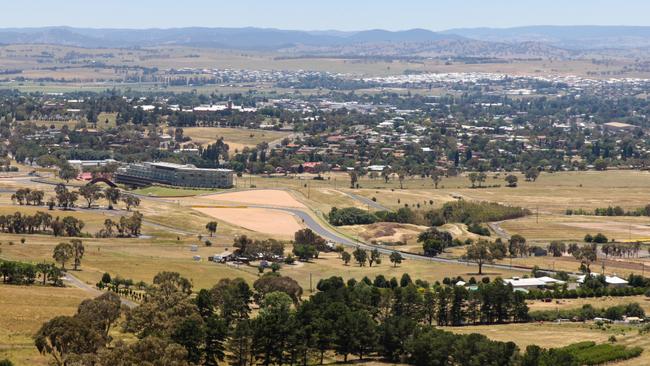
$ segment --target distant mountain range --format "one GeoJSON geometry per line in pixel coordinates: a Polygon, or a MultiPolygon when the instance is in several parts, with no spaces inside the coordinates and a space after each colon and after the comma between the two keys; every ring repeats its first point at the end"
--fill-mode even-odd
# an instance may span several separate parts
{"type": "Polygon", "coordinates": [[[526,27],[502,28],[475,28],[453,29],[442,32],[442,34],[455,35],[482,41],[514,43],[527,42],[538,42],[557,47],[575,50],[617,49],[650,47],[650,27],[642,26],[524,26],[526,27]]]}
{"type": "Polygon", "coordinates": [[[410,56],[419,56],[530,57],[568,57],[588,51],[602,50],[650,48],[650,27],[574,26],[533,26],[527,27],[495,29],[491,28],[455,29],[440,32],[418,29],[400,31],[370,30],[354,32],[330,31],[306,31],[253,28],[197,28],[145,29],[100,29],[61,27],[23,28],[0,28],[0,44],[50,44],[94,48],[119,48],[163,46],[169,45],[250,50],[293,52],[303,54],[315,54],[410,56]]]}
{"type": "Polygon", "coordinates": [[[58,27],[44,27],[42,28],[10,28],[0,29],[0,43],[7,44],[54,44],[84,47],[142,47],[168,45],[176,45],[223,48],[272,50],[293,47],[298,45],[315,46],[339,46],[366,43],[411,43],[428,42],[443,39],[457,39],[461,37],[418,29],[394,32],[382,30],[372,30],[356,32],[315,32],[257,28],[182,28],[160,29],[101,29],[58,27]]]}

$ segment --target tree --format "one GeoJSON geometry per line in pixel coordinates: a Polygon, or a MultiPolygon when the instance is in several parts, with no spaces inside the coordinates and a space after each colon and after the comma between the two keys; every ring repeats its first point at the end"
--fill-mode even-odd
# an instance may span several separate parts
{"type": "Polygon", "coordinates": [[[35,343],[36,347],[41,354],[50,354],[53,358],[56,365],[63,366],[69,364],[71,356],[95,353],[103,342],[101,335],[95,331],[78,317],[62,316],[58,316],[43,324],[35,336],[35,343]]]}
{"type": "Polygon", "coordinates": [[[400,189],[403,189],[403,184],[406,175],[404,170],[399,170],[398,173],[398,180],[400,185],[400,189]]]}
{"type": "Polygon", "coordinates": [[[253,343],[256,355],[261,364],[268,366],[272,364],[276,365],[280,365],[284,363],[283,361],[290,335],[295,327],[295,318],[290,306],[292,302],[287,294],[280,292],[273,292],[266,295],[261,303],[259,315],[253,320],[254,338],[253,343]]]}
{"type": "Polygon", "coordinates": [[[508,249],[511,257],[515,257],[519,255],[523,257],[528,255],[528,247],[526,243],[526,239],[522,236],[517,234],[511,236],[509,240],[509,247],[508,249]]]}
{"type": "Polygon", "coordinates": [[[76,271],[80,265],[81,264],[81,260],[84,254],[84,247],[81,240],[79,239],[72,239],[71,241],[71,245],[73,249],[74,265],[74,270],[76,271]]]}
{"type": "Polygon", "coordinates": [[[109,335],[110,330],[120,317],[121,313],[121,301],[119,296],[112,292],[107,292],[94,299],[84,300],[78,307],[76,316],[82,320],[102,336],[106,345],[111,339],[109,335]]]}
{"type": "Polygon", "coordinates": [[[140,204],[140,200],[141,199],[136,196],[128,194],[129,195],[125,194],[126,195],[122,195],[122,200],[125,204],[127,207],[127,211],[130,211],[131,207],[138,207],[140,204]]]}
{"type": "Polygon", "coordinates": [[[55,247],[53,251],[53,258],[56,262],[61,264],[62,269],[65,270],[65,265],[70,259],[74,257],[74,250],[72,246],[68,243],[61,242],[55,247]]]}
{"type": "Polygon", "coordinates": [[[250,305],[252,301],[253,292],[247,282],[240,278],[234,279],[221,279],[210,291],[215,307],[218,311],[219,315],[225,320],[229,327],[235,322],[249,317],[251,310],[250,305]]]}
{"type": "Polygon", "coordinates": [[[437,169],[434,169],[431,173],[430,175],[434,185],[435,189],[437,189],[439,184],[442,180],[443,176],[443,172],[437,169]]]}
{"type": "Polygon", "coordinates": [[[188,354],[184,347],[167,339],[155,336],[149,336],[134,342],[127,343],[119,341],[109,350],[104,350],[99,355],[99,360],[98,364],[103,365],[121,366],[144,365],[188,366],[187,360],[188,354]]]}
{"type": "Polygon", "coordinates": [[[358,181],[358,175],[356,171],[351,171],[349,172],[350,182],[350,188],[354,189],[355,188],[358,181]]]}
{"type": "Polygon", "coordinates": [[[102,192],[101,187],[95,184],[88,184],[79,188],[79,193],[87,202],[87,208],[91,208],[92,203],[104,197],[102,192]]]}
{"type": "Polygon", "coordinates": [[[398,264],[401,264],[404,259],[404,258],[400,252],[395,251],[395,252],[390,253],[390,260],[394,267],[397,267],[398,264]]]}
{"type": "Polygon", "coordinates": [[[228,334],[228,329],[225,320],[214,314],[204,319],[205,323],[205,346],[204,344],[205,362],[205,366],[216,366],[225,359],[225,344],[228,334]]]}
{"type": "Polygon", "coordinates": [[[595,243],[590,244],[586,244],[578,249],[573,251],[572,254],[576,259],[580,261],[581,264],[580,269],[583,272],[588,274],[591,273],[590,266],[593,263],[597,261],[597,247],[595,243]]]}
{"type": "Polygon", "coordinates": [[[353,252],[352,254],[355,260],[359,265],[360,267],[365,266],[366,263],[368,259],[368,255],[367,252],[359,247],[357,247],[353,252]]]}
{"type": "Polygon", "coordinates": [[[391,173],[390,168],[387,166],[385,166],[382,170],[381,175],[384,179],[386,185],[389,181],[391,173]]]}
{"type": "Polygon", "coordinates": [[[323,251],[327,249],[327,241],[310,229],[306,228],[298,231],[294,234],[294,248],[293,253],[300,259],[306,261],[312,258],[317,258],[319,251],[323,251]]]}
{"type": "Polygon", "coordinates": [[[440,231],[435,228],[431,228],[419,234],[417,241],[418,243],[422,243],[425,256],[436,256],[443,252],[446,248],[450,246],[452,242],[452,236],[447,232],[440,231]]]}
{"type": "Polygon", "coordinates": [[[78,192],[70,192],[64,184],[57,184],[55,188],[55,193],[58,204],[61,208],[67,209],[73,207],[78,198],[78,192]]]}
{"type": "Polygon", "coordinates": [[[206,228],[210,233],[210,237],[212,237],[214,233],[215,234],[217,230],[218,224],[216,221],[211,221],[206,224],[206,228]]]}
{"type": "Polygon", "coordinates": [[[479,188],[483,187],[482,186],[482,183],[487,179],[487,175],[485,173],[481,172],[479,174],[478,172],[477,179],[479,188]]]}
{"type": "Polygon", "coordinates": [[[119,189],[115,187],[107,187],[104,191],[104,195],[106,199],[109,203],[109,210],[113,210],[113,205],[118,203],[119,199],[120,199],[121,193],[119,189]]]}
{"type": "Polygon", "coordinates": [[[275,292],[281,292],[287,294],[296,306],[300,301],[303,291],[299,284],[292,278],[272,273],[268,273],[254,282],[253,286],[256,291],[257,302],[259,303],[264,299],[266,295],[275,292]]]}
{"type": "Polygon", "coordinates": [[[226,357],[230,365],[235,366],[248,366],[249,364],[250,355],[253,350],[253,329],[250,320],[244,319],[237,322],[233,329],[227,342],[226,349],[228,352],[226,357]]]}
{"type": "Polygon", "coordinates": [[[65,180],[67,184],[71,179],[75,179],[79,174],[79,171],[75,168],[66,162],[61,168],[60,166],[59,174],[59,178],[63,179],[64,180],[65,180]]]}
{"type": "Polygon", "coordinates": [[[567,249],[565,243],[560,241],[552,241],[549,245],[549,251],[552,253],[553,257],[560,257],[565,253],[567,249]]]}
{"type": "Polygon", "coordinates": [[[171,331],[170,338],[174,342],[183,346],[187,352],[187,360],[192,364],[197,364],[203,359],[206,331],[205,323],[198,313],[194,313],[183,317],[173,327],[171,331]]]}
{"type": "Polygon", "coordinates": [[[506,176],[505,181],[507,182],[507,186],[512,188],[517,187],[518,177],[514,175],[510,174],[506,176]]]}
{"type": "Polygon", "coordinates": [[[470,172],[472,173],[469,173],[468,178],[469,179],[471,183],[471,187],[474,188],[475,188],[475,184],[478,180],[478,173],[474,172],[470,172]]]}
{"type": "Polygon", "coordinates": [[[467,248],[466,257],[469,260],[477,263],[479,270],[478,275],[482,274],[482,268],[484,264],[488,263],[492,263],[496,260],[501,259],[505,256],[505,252],[504,248],[500,246],[495,243],[491,243],[480,238],[477,242],[471,245],[467,248]]]}
{"type": "Polygon", "coordinates": [[[540,173],[538,169],[533,167],[532,167],[528,169],[525,174],[525,178],[527,181],[531,181],[535,182],[538,177],[540,173]]]}
{"type": "Polygon", "coordinates": [[[381,254],[377,248],[375,248],[371,250],[370,255],[368,259],[369,266],[372,267],[373,263],[380,264],[381,264],[381,254]]]}
{"type": "Polygon", "coordinates": [[[351,254],[346,251],[345,251],[341,253],[341,258],[346,266],[347,265],[348,265],[351,260],[351,254]]]}
{"type": "Polygon", "coordinates": [[[601,233],[597,233],[593,238],[593,243],[600,243],[598,244],[606,243],[608,242],[608,238],[604,235],[601,233]]]}
{"type": "Polygon", "coordinates": [[[102,276],[101,281],[102,283],[107,284],[111,283],[112,281],[112,279],[109,273],[105,272],[102,276]]]}
{"type": "Polygon", "coordinates": [[[602,171],[607,170],[608,164],[606,160],[602,159],[596,159],[594,162],[594,168],[599,171],[602,171]]]}
{"type": "Polygon", "coordinates": [[[302,261],[308,261],[313,258],[317,257],[317,253],[316,249],[313,245],[297,243],[294,242],[293,247],[293,254],[297,257],[302,261]]]}
{"type": "Polygon", "coordinates": [[[72,216],[67,216],[62,219],[63,230],[65,231],[66,235],[71,237],[80,236],[85,225],[83,221],[72,216]]]}

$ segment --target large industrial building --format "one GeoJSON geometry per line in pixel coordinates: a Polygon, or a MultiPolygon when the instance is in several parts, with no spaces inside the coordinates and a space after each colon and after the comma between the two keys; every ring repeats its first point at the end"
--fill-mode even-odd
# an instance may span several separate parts
{"type": "Polygon", "coordinates": [[[116,182],[133,186],[143,186],[150,185],[154,183],[182,187],[209,188],[229,188],[233,186],[233,171],[228,169],[202,169],[190,164],[185,165],[162,162],[146,162],[140,163],[132,164],[119,168],[116,175],[116,182]]]}

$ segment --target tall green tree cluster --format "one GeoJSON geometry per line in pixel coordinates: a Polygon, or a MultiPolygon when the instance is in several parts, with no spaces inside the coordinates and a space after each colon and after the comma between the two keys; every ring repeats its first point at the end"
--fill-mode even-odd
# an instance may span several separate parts
{"type": "MultiPolygon", "coordinates": [[[[344,281],[341,277],[333,277],[319,281],[316,293],[305,300],[296,282],[272,272],[257,280],[253,289],[242,279],[222,279],[214,287],[194,292],[190,281],[173,272],[163,272],[156,275],[139,306],[124,312],[116,295],[108,293],[97,299],[84,301],[75,316],[54,318],[43,325],[35,337],[36,346],[42,353],[51,355],[54,363],[60,365],[125,365],[140,364],[163,365],[213,365],[226,364],[238,366],[324,363],[325,356],[335,356],[339,359],[378,357],[391,361],[417,365],[476,365],[476,359],[487,365],[521,366],[524,359],[531,366],[548,365],[539,362],[546,350],[534,349],[535,355],[521,354],[514,343],[494,342],[481,335],[457,335],[434,328],[434,325],[460,325],[472,322],[489,323],[527,320],[527,309],[522,298],[500,280],[479,284],[475,292],[459,287],[439,285],[431,286],[422,281],[413,281],[405,274],[400,281],[379,276],[373,282],[369,279],[344,281]],[[113,341],[110,336],[119,322],[122,331],[133,335],[134,342],[113,341]],[[254,303],[260,308],[253,313],[254,303]]],[[[569,354],[568,362],[556,362],[554,366],[574,366],[573,360],[569,354]]]]}

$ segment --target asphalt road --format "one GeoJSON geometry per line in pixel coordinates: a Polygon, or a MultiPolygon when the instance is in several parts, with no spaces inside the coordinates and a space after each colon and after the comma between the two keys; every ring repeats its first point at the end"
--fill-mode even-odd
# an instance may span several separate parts
{"type": "Polygon", "coordinates": [[[390,211],[390,209],[366,197],[362,196],[352,193],[341,191],[339,191],[353,199],[362,203],[363,204],[373,208],[380,211],[390,211]]]}
{"type": "MultiPolygon", "coordinates": [[[[396,250],[388,248],[378,245],[374,245],[351,239],[322,224],[305,211],[300,209],[288,208],[283,208],[261,205],[249,205],[249,207],[272,209],[290,213],[301,219],[305,225],[319,235],[326,239],[342,245],[354,248],[359,247],[368,250],[376,249],[381,253],[388,256],[396,250]]],[[[436,257],[430,257],[397,250],[403,258],[413,260],[420,260],[432,262],[458,264],[473,266],[478,266],[474,263],[461,260],[436,257]]],[[[522,268],[512,267],[508,265],[492,264],[484,264],[483,268],[490,268],[506,270],[524,271],[527,272],[531,270],[528,268],[522,268]]]]}
{"type": "MultiPolygon", "coordinates": [[[[87,284],[76,277],[67,271],[63,279],[64,281],[73,286],[83,290],[96,297],[101,295],[105,293],[87,284]]],[[[130,300],[121,297],[121,303],[129,308],[133,308],[139,305],[138,304],[130,300]]]]}

